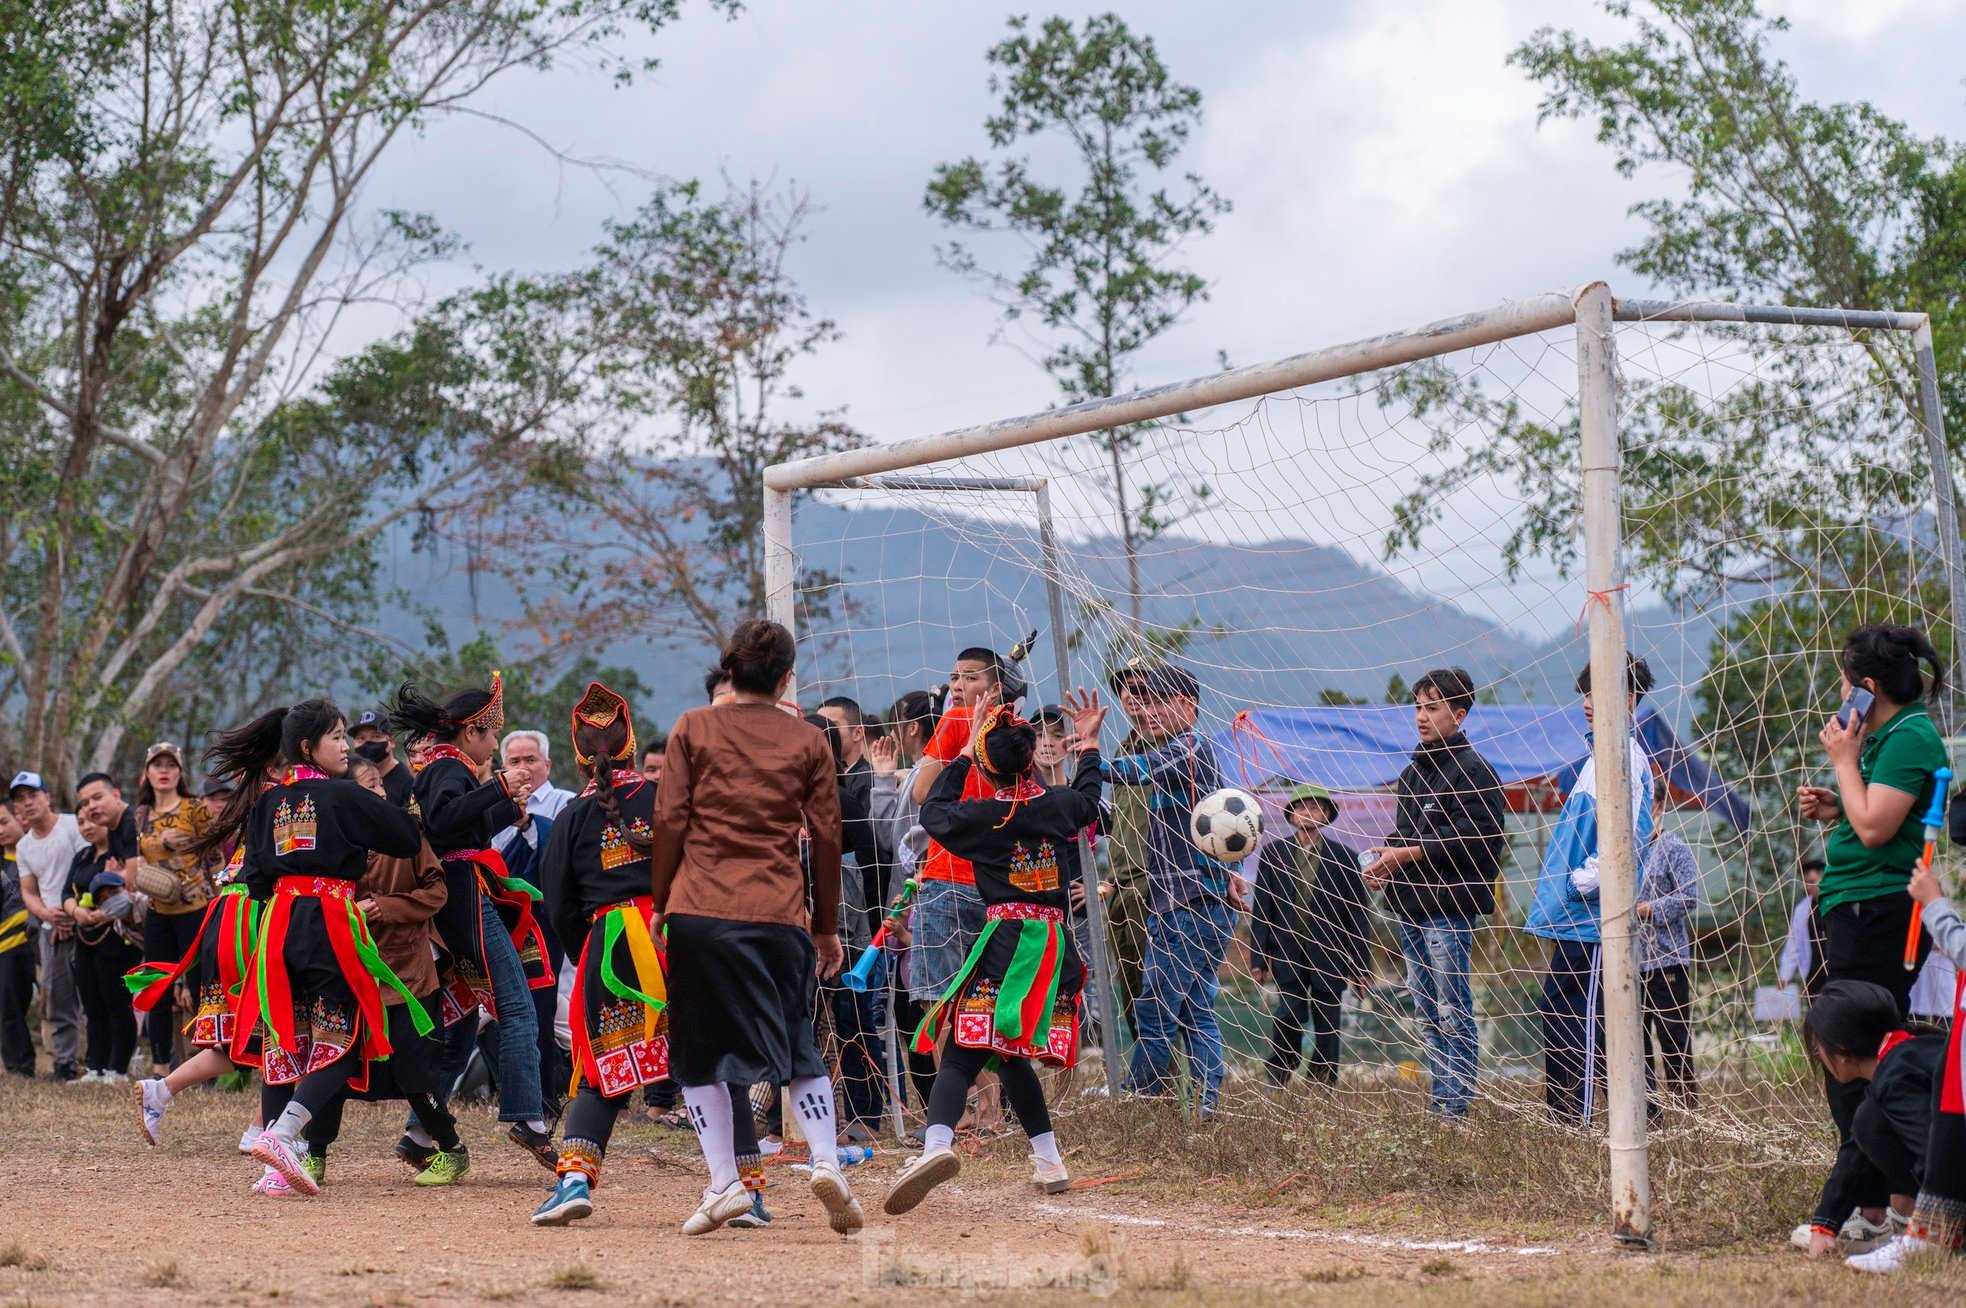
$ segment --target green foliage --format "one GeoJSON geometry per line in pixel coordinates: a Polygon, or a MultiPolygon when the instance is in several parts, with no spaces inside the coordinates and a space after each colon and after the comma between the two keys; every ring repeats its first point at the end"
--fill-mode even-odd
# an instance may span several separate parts
{"type": "Polygon", "coordinates": [[[1402,705],[1412,703],[1413,692],[1401,673],[1395,672],[1388,678],[1384,699],[1387,704],[1402,705]]]}
{"type": "Polygon", "coordinates": [[[1337,688],[1324,688],[1319,693],[1317,704],[1324,707],[1342,707],[1361,706],[1371,703],[1366,697],[1353,695],[1337,688]]]}
{"type": "MultiPolygon", "coordinates": [[[[1028,328],[1041,343],[1039,361],[1069,404],[1123,391],[1135,354],[1208,296],[1206,281],[1177,262],[1184,241],[1208,233],[1229,204],[1191,171],[1169,177],[1201,116],[1200,91],[1173,80],[1150,37],[1134,33],[1116,14],[1091,16],[1080,28],[1057,16],[1034,29],[1026,17],[1009,20],[1011,35],[989,50],[990,86],[1000,103],[985,125],[994,155],[938,166],[923,198],[926,210],[952,227],[987,237],[1014,235],[1029,252],[1029,262],[1017,272],[994,271],[971,245],[954,241],[936,251],[942,266],[984,285],[1006,324],[1028,328]],[[1062,137],[1078,175],[1064,184],[1044,179],[1025,147],[1048,150],[1062,137]]],[[[1128,561],[1131,632],[1142,634],[1139,551],[1209,495],[1209,488],[1153,479],[1140,469],[1154,429],[1142,424],[1098,433],[1104,484],[1128,561]]]]}

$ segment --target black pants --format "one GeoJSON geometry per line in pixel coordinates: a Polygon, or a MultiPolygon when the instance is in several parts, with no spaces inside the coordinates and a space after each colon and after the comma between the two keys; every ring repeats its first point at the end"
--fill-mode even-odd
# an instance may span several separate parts
{"type": "MultiPolygon", "coordinates": [[[[147,915],[143,927],[143,953],[148,960],[161,964],[174,964],[191,949],[206,911],[199,910],[167,915],[153,911],[147,915]]],[[[153,1061],[159,1068],[172,1066],[177,1025],[174,993],[175,987],[170,987],[146,1015],[146,1032],[153,1061]]],[[[183,982],[194,996],[199,992],[199,968],[195,963],[184,973],[183,982]]]]}
{"type": "Polygon", "coordinates": [[[277,1085],[263,1082],[261,1088],[261,1109],[265,1126],[270,1129],[285,1111],[290,1102],[297,1102],[313,1116],[318,1116],[338,1103],[362,1065],[361,1051],[357,1045],[324,1066],[306,1073],[297,1081],[277,1085]]]}
{"type": "MultiPolygon", "coordinates": [[[[955,1045],[952,1041],[945,1049],[929,1101],[927,1124],[952,1128],[960,1121],[971,1088],[993,1056],[992,1052],[955,1045]]],[[[1042,1082],[1031,1060],[1022,1058],[1002,1058],[996,1071],[1005,1095],[1028,1138],[1051,1132],[1052,1128],[1042,1082]]]]}
{"type": "Polygon", "coordinates": [[[1554,941],[1539,1005],[1544,1046],[1546,1103],[1550,1119],[1560,1125],[1584,1126],[1590,1122],[1596,1101],[1595,1088],[1603,1079],[1603,1012],[1598,942],[1554,941]]]}
{"type": "MultiPolygon", "coordinates": [[[[1873,982],[1891,992],[1902,1015],[1908,1013],[1908,999],[1917,973],[1902,966],[1913,903],[1908,894],[1898,893],[1878,898],[1840,905],[1819,913],[1823,923],[1825,976],[1830,981],[1843,979],[1873,982]]],[[[1861,1079],[1842,1084],[1823,1072],[1825,1097],[1840,1143],[1851,1139],[1855,1116],[1869,1086],[1861,1079]]],[[[1887,1192],[1882,1174],[1878,1173],[1859,1201],[1860,1207],[1883,1207],[1887,1192]]],[[[1930,934],[1921,932],[1914,963],[1921,967],[1931,949],[1930,934]]]]}
{"type": "MultiPolygon", "coordinates": [[[[1876,1197],[1887,1198],[1891,1195],[1915,1196],[1919,1188],[1918,1175],[1920,1161],[1916,1153],[1892,1125],[1885,1113],[1876,1103],[1866,1100],[1853,1115],[1852,1135],[1875,1171],[1876,1197]]],[[[1867,1201],[1873,1196],[1865,1194],[1859,1206],[1873,1206],[1867,1201]]]]}
{"type": "Polygon", "coordinates": [[[38,924],[31,917],[29,921],[34,927],[22,944],[0,955],[0,1065],[8,1072],[29,1076],[34,1075],[36,1056],[27,1014],[35,982],[38,939],[38,924]]]}
{"type": "Polygon", "coordinates": [[[859,993],[840,987],[825,987],[821,994],[830,999],[839,1051],[839,1074],[846,1121],[878,1130],[886,1108],[887,1094],[880,1002],[884,996],[877,990],[859,993]]]}
{"type": "Polygon", "coordinates": [[[897,1040],[905,1051],[907,1079],[912,1086],[922,1108],[926,1112],[937,1074],[937,1062],[933,1052],[916,1052],[913,1047],[913,1036],[931,1005],[925,1001],[917,1001],[908,997],[904,989],[897,987],[891,999],[898,1004],[897,1040]]]}
{"type": "Polygon", "coordinates": [[[1670,966],[1643,975],[1643,1032],[1648,1091],[1654,1083],[1654,1041],[1659,1049],[1660,1075],[1666,1090],[1689,1110],[1697,1105],[1697,1078],[1694,1074],[1690,1032],[1690,981],[1685,966],[1670,966]]]}
{"type": "Polygon", "coordinates": [[[98,945],[79,944],[76,952],[78,983],[87,1023],[86,1060],[89,1071],[127,1074],[136,1046],[137,1026],[129,994],[122,981],[123,974],[143,961],[142,950],[111,930],[98,945]]]}
{"type": "Polygon", "coordinates": [[[1312,1042],[1305,1071],[1310,1080],[1327,1085],[1336,1084],[1340,1051],[1340,1022],[1343,990],[1313,983],[1308,985],[1300,981],[1281,989],[1274,1008],[1269,1052],[1264,1066],[1273,1084],[1286,1085],[1300,1061],[1306,1024],[1311,1028],[1312,1042]]]}

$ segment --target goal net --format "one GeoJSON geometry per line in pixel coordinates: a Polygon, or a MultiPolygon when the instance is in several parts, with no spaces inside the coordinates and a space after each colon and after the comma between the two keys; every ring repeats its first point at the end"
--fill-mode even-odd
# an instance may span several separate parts
{"type": "MultiPolygon", "coordinates": [[[[1153,859],[1153,816],[1124,786],[1095,845],[1106,927],[1095,1007],[1110,1049],[1138,1074],[1143,1033],[1171,1056],[1166,1094],[1225,1114],[1300,1115],[1306,1080],[1331,1075],[1337,1095],[1385,1095],[1425,1112],[1431,1076],[1463,1057],[1449,1011],[1461,1002],[1415,972],[1416,960],[1456,943],[1422,935],[1355,870],[1394,831],[1397,779],[1418,745],[1413,688],[1430,669],[1465,669],[1476,691],[1464,735],[1500,781],[1504,842],[1470,932],[1474,1121],[1588,1107],[1604,1129],[1603,1034],[1587,1016],[1602,999],[1601,960],[1552,935],[1595,933],[1599,902],[1555,932],[1536,906],[1564,804],[1591,752],[1578,678],[1589,662],[1584,620],[1600,602],[1621,616],[1626,643],[1657,678],[1634,717],[1645,768],[1636,937],[1654,1131],[1751,1130],[1773,1150],[1821,1151],[1821,1085],[1798,1036],[1804,993],[1821,961],[1803,884],[1829,828],[1798,816],[1796,787],[1834,782],[1817,734],[1841,697],[1837,657],[1847,632],[1866,621],[1910,622],[1953,649],[1948,543],[1920,403],[1911,316],[1773,313],[1787,322],[1679,321],[1726,310],[1621,305],[1614,330],[1624,585],[1593,596],[1586,579],[1577,327],[1570,321],[1439,353],[1402,335],[1403,362],[1351,372],[1122,428],[992,449],[989,433],[909,448],[933,456],[840,486],[837,464],[803,464],[783,485],[803,489],[789,537],[797,577],[802,700],[849,695],[877,718],[905,692],[944,684],[960,648],[1009,648],[1035,629],[1026,714],[1063,701],[1059,645],[1074,681],[1112,698],[1113,674],[1133,660],[1177,663],[1201,683],[1196,723],[1228,784],[1261,801],[1266,851],[1235,866],[1253,899],[1222,908],[1225,948],[1177,924],[1140,861],[1153,859]],[[1209,985],[1149,997],[1164,967],[1197,969],[1209,985]]],[[[1106,755],[1147,755],[1183,723],[1153,720],[1130,697],[1105,727],[1106,755]]],[[[1952,977],[1936,955],[1917,978],[1914,1012],[1949,1012],[1952,977]]],[[[1089,1030],[1080,1087],[1120,1073],[1089,1030]]],[[[1930,706],[1945,731],[1956,720],[1948,694],[1930,706]]]]}

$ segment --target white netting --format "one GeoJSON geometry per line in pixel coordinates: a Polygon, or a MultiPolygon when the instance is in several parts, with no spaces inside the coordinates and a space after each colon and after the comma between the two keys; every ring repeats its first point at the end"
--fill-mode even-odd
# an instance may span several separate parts
{"type": "MultiPolygon", "coordinates": [[[[1060,700],[1053,642],[1067,637],[1076,682],[1104,689],[1113,662],[1146,647],[1168,648],[1204,685],[1197,730],[1211,739],[1230,781],[1264,798],[1267,837],[1289,840],[1280,802],[1300,782],[1329,787],[1340,811],[1326,836],[1351,852],[1382,841],[1393,823],[1392,783],[1415,739],[1408,689],[1428,668],[1466,667],[1481,691],[1467,734],[1502,776],[1509,807],[1497,913],[1472,933],[1481,1102],[1541,1112],[1547,942],[1522,930],[1560,799],[1587,751],[1575,678],[1585,663],[1577,497],[1575,333],[1567,328],[1198,415],[1151,430],[1120,460],[1129,486],[1171,490],[1175,523],[1139,550],[1141,627],[1134,631],[1127,552],[1117,538],[1110,453],[1085,437],[909,470],[907,476],[1048,480],[1069,632],[1051,631],[1033,495],[1026,490],[830,490],[800,504],[794,538],[802,571],[828,578],[801,595],[802,695],[848,694],[879,715],[903,692],[944,682],[962,646],[1008,647],[1034,627],[1045,633],[1028,666],[1035,705],[1060,700]]],[[[1702,1120],[1817,1123],[1822,1112],[1792,1016],[1801,977],[1775,988],[1805,859],[1820,851],[1824,829],[1797,818],[1794,787],[1829,776],[1815,734],[1837,700],[1836,653],[1849,629],[1867,620],[1912,621],[1949,649],[1951,617],[1933,533],[1930,467],[1897,367],[1905,342],[1888,334],[1710,325],[1622,324],[1617,328],[1629,570],[1628,639],[1660,680],[1641,708],[1641,732],[1664,803],[1657,824],[1690,845],[1697,871],[1687,1014],[1702,1120]]],[[[1425,1085],[1427,1063],[1394,918],[1375,894],[1365,917],[1372,985],[1344,995],[1340,1086],[1425,1085]]],[[[1214,1006],[1228,1066],[1223,1111],[1262,1112],[1278,991],[1250,979],[1251,915],[1237,912],[1214,1006]]],[[[1126,890],[1110,900],[1120,971],[1139,968],[1142,907],[1126,890]]],[[[1345,932],[1286,895],[1271,938],[1345,932]]],[[[1100,866],[1129,857],[1124,831],[1100,840],[1100,866]]],[[[1117,713],[1104,738],[1110,756],[1129,731],[1117,713]]],[[[1918,995],[1950,996],[1949,980],[1932,975],[1918,995]]],[[[1182,1007],[1182,1048],[1201,1036],[1182,1007]]]]}

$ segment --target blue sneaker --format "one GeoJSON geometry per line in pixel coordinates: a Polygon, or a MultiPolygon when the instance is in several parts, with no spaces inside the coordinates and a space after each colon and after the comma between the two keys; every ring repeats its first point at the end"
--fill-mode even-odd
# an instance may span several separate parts
{"type": "Polygon", "coordinates": [[[761,1229],[769,1227],[772,1221],[771,1216],[764,1206],[762,1191],[752,1191],[752,1206],[748,1211],[729,1220],[725,1225],[735,1229],[761,1229]]]}
{"type": "Polygon", "coordinates": [[[584,1176],[569,1174],[560,1178],[553,1191],[531,1217],[532,1224],[543,1226],[563,1226],[592,1215],[593,1210],[589,1185],[584,1176]]]}

